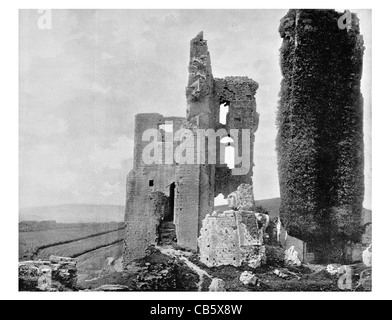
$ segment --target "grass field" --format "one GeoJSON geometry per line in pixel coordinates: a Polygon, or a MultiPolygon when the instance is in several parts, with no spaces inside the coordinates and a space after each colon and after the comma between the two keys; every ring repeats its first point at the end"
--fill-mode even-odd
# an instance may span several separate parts
{"type": "Polygon", "coordinates": [[[81,240],[55,246],[50,247],[39,251],[36,258],[43,259],[47,259],[51,255],[75,258],[79,256],[93,251],[119,242],[123,240],[125,231],[126,230],[123,229],[97,236],[91,237],[81,240]]]}
{"type": "Polygon", "coordinates": [[[113,245],[96,250],[82,255],[76,258],[78,270],[78,282],[81,284],[89,285],[89,281],[86,279],[92,279],[100,277],[102,274],[102,269],[106,267],[107,265],[108,258],[112,258],[116,260],[122,257],[123,251],[123,241],[122,241],[113,245]]]}
{"type": "Polygon", "coordinates": [[[19,261],[27,260],[39,258],[45,258],[49,255],[63,253],[82,254],[85,250],[87,251],[99,246],[106,244],[108,245],[121,239],[124,235],[124,231],[113,231],[123,229],[124,225],[120,223],[102,223],[100,224],[87,224],[81,225],[75,224],[75,227],[42,231],[28,232],[19,232],[19,261]]]}

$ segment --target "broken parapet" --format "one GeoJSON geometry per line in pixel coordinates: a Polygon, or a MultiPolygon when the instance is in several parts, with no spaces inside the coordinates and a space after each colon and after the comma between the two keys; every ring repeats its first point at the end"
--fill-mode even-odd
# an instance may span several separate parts
{"type": "Polygon", "coordinates": [[[252,209],[255,203],[254,199],[253,190],[253,186],[245,184],[241,184],[237,189],[235,192],[231,193],[228,197],[228,205],[230,209],[237,210],[248,210],[252,209]]]}
{"type": "Polygon", "coordinates": [[[190,60],[188,68],[189,73],[188,84],[186,90],[186,95],[188,104],[187,113],[187,119],[192,122],[198,125],[198,127],[210,128],[212,123],[212,118],[210,118],[211,110],[211,106],[213,103],[213,91],[214,83],[211,64],[210,54],[208,50],[207,41],[203,39],[203,32],[200,32],[195,38],[191,40],[190,47],[190,60]]]}
{"type": "Polygon", "coordinates": [[[52,256],[46,261],[39,260],[37,261],[25,261],[19,263],[19,291],[75,291],[77,283],[77,264],[75,259],[63,257],[52,256]]]}

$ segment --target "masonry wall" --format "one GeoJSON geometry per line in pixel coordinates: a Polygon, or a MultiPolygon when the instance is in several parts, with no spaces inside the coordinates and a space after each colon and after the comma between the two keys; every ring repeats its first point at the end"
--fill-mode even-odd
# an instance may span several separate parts
{"type": "Polygon", "coordinates": [[[238,267],[242,265],[241,255],[239,245],[239,236],[235,213],[234,211],[213,217],[208,217],[204,220],[201,231],[201,236],[199,240],[200,252],[200,261],[210,267],[213,267],[223,265],[232,265],[238,267]]]}
{"type": "Polygon", "coordinates": [[[205,124],[208,124],[205,128],[209,128],[213,127],[213,120],[210,116],[213,102],[213,78],[210,54],[208,50],[207,42],[203,37],[203,31],[190,41],[190,60],[188,68],[189,73],[188,84],[186,88],[187,106],[187,119],[197,125],[197,118],[204,115],[206,118],[205,124]]]}
{"type": "MultiPolygon", "coordinates": [[[[198,250],[197,241],[200,231],[202,221],[206,215],[212,211],[214,206],[213,197],[213,188],[214,166],[207,164],[197,164],[196,160],[198,156],[197,144],[194,145],[195,164],[179,165],[176,171],[178,190],[175,213],[175,221],[177,233],[178,245],[194,250],[198,250]]],[[[189,74],[188,85],[186,89],[187,105],[187,123],[184,123],[183,128],[192,131],[195,138],[197,135],[197,129],[208,129],[214,126],[214,121],[211,115],[213,100],[213,79],[210,56],[208,49],[207,43],[203,38],[203,33],[199,33],[195,38],[191,40],[190,56],[190,60],[188,68],[189,74]]]]}
{"type": "Polygon", "coordinates": [[[238,267],[247,264],[254,268],[258,267],[265,262],[265,250],[263,246],[263,232],[258,226],[255,213],[241,210],[237,211],[231,210],[219,214],[215,213],[207,215],[203,222],[200,236],[198,241],[200,249],[200,261],[210,267],[215,267],[225,265],[230,265],[238,267]]]}
{"type": "MultiPolygon", "coordinates": [[[[176,164],[145,164],[142,158],[143,150],[151,142],[147,141],[142,141],[142,136],[145,131],[149,129],[159,129],[160,124],[173,123],[173,133],[180,128],[185,119],[172,117],[166,118],[159,114],[138,114],[135,119],[135,133],[134,168],[127,177],[126,190],[126,207],[125,220],[127,224],[127,228],[124,249],[124,263],[128,264],[132,261],[145,257],[145,250],[152,244],[157,244],[159,235],[158,230],[159,225],[165,214],[165,209],[159,204],[163,201],[162,197],[169,197],[170,193],[170,185],[176,182],[176,164]]],[[[162,161],[165,157],[165,151],[164,139],[168,137],[163,133],[158,136],[162,151],[162,161]]]]}
{"type": "MultiPolygon", "coordinates": [[[[216,184],[215,193],[215,197],[221,193],[226,197],[242,183],[248,184],[252,184],[254,161],[254,148],[255,132],[257,131],[259,123],[259,115],[256,110],[256,100],[255,95],[258,88],[258,83],[246,77],[226,77],[225,79],[214,79],[214,92],[216,104],[218,107],[218,112],[214,114],[217,118],[217,123],[219,123],[219,108],[221,104],[225,103],[230,106],[228,111],[226,125],[220,124],[216,127],[226,129],[229,134],[231,129],[239,129],[238,144],[238,152],[239,156],[248,155],[250,159],[250,167],[248,172],[241,175],[233,175],[233,171],[223,164],[218,165],[216,169],[216,176],[215,180],[216,184]],[[242,151],[242,129],[249,129],[251,134],[250,147],[242,151]]],[[[220,154],[218,151],[217,156],[217,162],[219,164],[220,154]]],[[[237,165],[239,168],[241,165],[237,165]]]]}
{"type": "MultiPolygon", "coordinates": [[[[174,219],[178,245],[194,250],[198,250],[198,239],[204,218],[214,210],[214,198],[220,193],[227,195],[237,188],[241,183],[252,184],[253,153],[254,133],[257,129],[258,123],[258,114],[256,110],[255,94],[258,87],[257,83],[247,77],[230,77],[214,80],[212,72],[210,53],[206,42],[201,31],[190,43],[190,60],[188,68],[189,73],[188,82],[185,90],[187,101],[186,118],[169,118],[159,114],[140,114],[136,116],[135,133],[134,168],[127,177],[127,194],[126,211],[127,233],[124,252],[124,260],[125,264],[137,259],[142,258],[148,245],[157,243],[156,225],[159,221],[159,214],[154,196],[157,192],[169,197],[169,186],[175,182],[174,219]],[[216,130],[222,127],[219,122],[219,112],[220,104],[223,100],[230,103],[229,117],[227,128],[251,129],[251,148],[240,151],[250,153],[251,165],[249,172],[240,176],[234,176],[224,163],[218,170],[216,164],[196,163],[200,150],[194,144],[195,163],[179,163],[165,164],[165,155],[168,137],[162,132],[158,144],[162,151],[162,164],[144,164],[142,157],[143,151],[151,141],[142,141],[143,133],[148,129],[158,129],[162,125],[168,122],[173,122],[173,132],[183,129],[190,130],[196,138],[198,129],[211,129],[216,130]],[[243,118],[238,122],[238,114],[243,118]]],[[[207,143],[205,153],[208,159],[208,154],[207,143]]],[[[174,149],[181,143],[175,142],[174,149]]],[[[239,140],[241,146],[242,138],[241,134],[239,140]]]]}
{"type": "Polygon", "coordinates": [[[197,243],[199,219],[199,212],[200,190],[199,186],[200,170],[200,165],[187,165],[185,166],[179,166],[177,171],[178,183],[178,193],[176,201],[175,218],[174,224],[175,222],[177,233],[178,245],[191,249],[197,250],[197,243]]]}

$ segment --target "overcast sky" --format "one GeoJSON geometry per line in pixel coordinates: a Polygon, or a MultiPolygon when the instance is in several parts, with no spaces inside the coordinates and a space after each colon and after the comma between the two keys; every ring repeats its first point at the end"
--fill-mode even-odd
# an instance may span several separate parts
{"type": "MultiPolygon", "coordinates": [[[[84,10],[52,10],[52,29],[40,30],[37,23],[40,16],[36,10],[21,10],[20,15],[20,207],[74,203],[125,204],[125,177],[132,168],[134,119],[136,113],[159,112],[166,116],[185,116],[186,105],[185,88],[187,82],[190,40],[203,30],[210,50],[214,77],[244,74],[261,84],[257,94],[257,107],[260,114],[260,126],[256,134],[254,187],[256,199],[279,197],[279,192],[275,140],[277,132],[275,122],[281,78],[279,63],[279,49],[282,41],[278,32],[279,22],[288,10],[84,10]]],[[[371,207],[371,12],[366,10],[351,10],[358,13],[366,45],[364,76],[362,86],[365,99],[366,190],[365,208],[371,207]]]]}

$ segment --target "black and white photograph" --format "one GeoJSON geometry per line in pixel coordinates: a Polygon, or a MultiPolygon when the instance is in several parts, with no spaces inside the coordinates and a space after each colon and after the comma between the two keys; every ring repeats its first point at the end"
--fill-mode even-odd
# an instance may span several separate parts
{"type": "MultiPolygon", "coordinates": [[[[373,127],[373,108],[389,109],[374,102],[374,52],[381,49],[373,46],[375,15],[371,5],[346,6],[340,9],[333,3],[313,8],[294,3],[275,8],[175,7],[85,7],[41,9],[33,6],[13,9],[18,24],[17,37],[17,105],[13,105],[17,121],[14,164],[18,172],[15,209],[7,209],[13,220],[3,225],[16,231],[13,260],[11,282],[18,285],[13,290],[26,299],[60,299],[64,293],[81,300],[89,296],[133,298],[136,292],[146,300],[217,299],[270,299],[272,293],[312,298],[331,292],[338,298],[371,296],[379,291],[378,281],[384,273],[372,272],[373,234],[385,238],[374,242],[376,250],[375,271],[382,263],[378,259],[389,251],[377,246],[388,239],[386,231],[377,231],[388,209],[375,206],[376,216],[373,224],[373,127]]],[[[250,315],[247,305],[233,302],[214,305],[198,304],[186,307],[157,303],[145,309],[145,315],[182,317],[194,315],[250,315]]],[[[386,135],[382,146],[389,145],[386,135]]]]}
{"type": "Polygon", "coordinates": [[[20,10],[20,135],[19,290],[24,291],[287,291],[372,291],[371,138],[371,10],[295,9],[279,10],[53,10],[20,10]]]}

